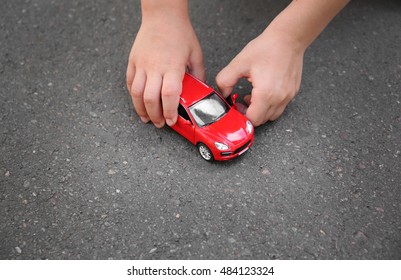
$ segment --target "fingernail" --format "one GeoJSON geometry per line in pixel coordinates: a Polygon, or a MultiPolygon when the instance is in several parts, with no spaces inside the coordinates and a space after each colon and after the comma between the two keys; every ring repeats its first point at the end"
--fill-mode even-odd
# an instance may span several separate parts
{"type": "Polygon", "coordinates": [[[172,126],[175,124],[175,123],[176,122],[171,119],[166,119],[166,121],[167,125],[171,127],[172,126]]]}
{"type": "Polygon", "coordinates": [[[151,120],[149,118],[145,117],[140,117],[140,118],[143,123],[147,123],[151,120]]]}
{"type": "Polygon", "coordinates": [[[162,128],[164,126],[165,122],[161,121],[163,122],[158,123],[154,123],[154,125],[158,128],[162,128]]]}

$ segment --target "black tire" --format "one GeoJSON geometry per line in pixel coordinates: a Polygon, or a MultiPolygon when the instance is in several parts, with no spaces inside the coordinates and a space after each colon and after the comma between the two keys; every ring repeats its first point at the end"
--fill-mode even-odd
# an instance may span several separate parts
{"type": "Polygon", "coordinates": [[[213,155],[210,149],[203,143],[200,143],[197,145],[199,153],[203,159],[207,161],[212,162],[214,159],[213,155]]]}

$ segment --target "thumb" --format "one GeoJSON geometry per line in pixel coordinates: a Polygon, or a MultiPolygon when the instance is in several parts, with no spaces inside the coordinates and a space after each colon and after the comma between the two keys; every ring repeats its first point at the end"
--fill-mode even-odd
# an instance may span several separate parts
{"type": "Polygon", "coordinates": [[[234,58],[227,66],[220,71],[216,77],[216,83],[220,91],[224,97],[228,97],[231,94],[234,87],[239,80],[244,77],[247,77],[246,71],[245,71],[244,67],[240,64],[236,58],[234,58]]]}

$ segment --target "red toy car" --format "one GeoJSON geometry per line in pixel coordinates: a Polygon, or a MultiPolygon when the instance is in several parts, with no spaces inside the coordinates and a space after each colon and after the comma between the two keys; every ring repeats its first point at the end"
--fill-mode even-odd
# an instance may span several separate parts
{"type": "Polygon", "coordinates": [[[219,94],[210,87],[194,77],[186,73],[183,80],[182,90],[178,112],[179,115],[176,123],[172,128],[191,142],[198,147],[199,152],[203,159],[209,161],[218,160],[222,161],[231,159],[236,157],[247,151],[254,141],[254,129],[252,124],[246,117],[236,110],[235,104],[235,100],[231,100],[232,106],[219,94]]]}

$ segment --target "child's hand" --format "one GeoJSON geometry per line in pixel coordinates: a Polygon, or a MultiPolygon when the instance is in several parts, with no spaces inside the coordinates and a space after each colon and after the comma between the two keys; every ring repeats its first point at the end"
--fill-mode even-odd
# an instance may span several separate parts
{"type": "Polygon", "coordinates": [[[205,72],[203,64],[202,51],[189,19],[177,17],[176,15],[168,15],[167,12],[156,17],[144,19],[131,50],[127,70],[127,88],[131,95],[134,106],[137,113],[143,122],[147,122],[151,120],[155,126],[160,128],[166,123],[170,126],[175,124],[178,115],[177,110],[182,87],[182,81],[187,67],[194,76],[202,80],[205,80],[205,72]]]}
{"type": "Polygon", "coordinates": [[[251,93],[245,100],[249,105],[246,115],[255,126],[260,125],[270,120],[274,120],[280,116],[289,102],[293,99],[299,89],[302,74],[303,58],[306,49],[323,30],[331,20],[350,0],[310,0],[298,1],[294,0],[273,20],[261,35],[252,41],[233,59],[229,65],[220,72],[216,78],[217,84],[224,95],[229,95],[237,81],[241,78],[246,78],[252,83],[253,89],[251,93]]]}
{"type": "Polygon", "coordinates": [[[304,49],[299,47],[285,34],[277,30],[273,30],[268,27],[261,35],[250,42],[216,77],[216,82],[223,95],[227,96],[231,93],[233,88],[240,78],[246,78],[251,82],[253,87],[251,95],[245,96],[244,100],[249,106],[245,114],[250,121],[256,126],[260,125],[268,121],[277,119],[283,112],[288,103],[294,98],[299,89],[301,81],[304,49]]]}

